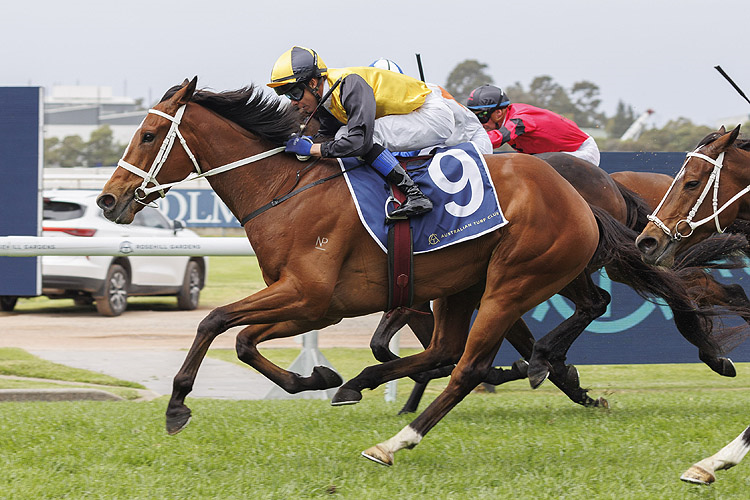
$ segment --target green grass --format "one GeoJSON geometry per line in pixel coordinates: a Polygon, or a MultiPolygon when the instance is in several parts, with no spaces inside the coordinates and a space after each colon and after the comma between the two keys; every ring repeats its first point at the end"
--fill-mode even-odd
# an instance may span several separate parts
{"type": "MultiPolygon", "coordinates": [[[[661,389],[614,391],[610,396],[612,410],[581,409],[556,392],[531,390],[519,381],[514,390],[473,394],[459,405],[414,449],[398,452],[395,465],[388,469],[361,458],[358,452],[391,436],[414,418],[394,415],[398,406],[368,393],[359,405],[333,408],[322,400],[229,401],[188,399],[193,411],[192,423],[178,436],[167,436],[163,430],[165,398],[151,402],[17,403],[0,405],[0,498],[202,499],[423,498],[459,499],[502,498],[564,499],[747,499],[750,483],[746,465],[720,472],[717,484],[701,488],[678,481],[679,474],[695,461],[717,450],[747,426],[750,391],[726,390],[724,380],[714,376],[715,388],[689,391],[692,382],[706,377],[702,370],[688,370],[683,390],[661,389]]],[[[659,378],[665,367],[644,367],[650,375],[659,378]]],[[[591,377],[598,377],[596,367],[590,367],[591,377]]]]}
{"type": "Polygon", "coordinates": [[[42,389],[86,386],[100,388],[121,396],[127,399],[134,399],[138,397],[138,392],[130,389],[146,389],[140,383],[122,380],[103,374],[55,363],[41,359],[19,348],[0,348],[0,376],[7,376],[0,379],[0,389],[42,389]]]}
{"type": "MultiPolygon", "coordinates": [[[[718,482],[709,488],[683,484],[677,477],[692,463],[718,450],[745,427],[750,403],[750,363],[738,363],[736,379],[721,378],[700,364],[579,366],[582,380],[595,396],[606,395],[612,409],[585,409],[571,403],[548,382],[535,392],[523,380],[504,385],[494,393],[472,393],[436,426],[415,449],[398,452],[394,467],[386,468],[360,458],[360,451],[392,436],[415,417],[396,415],[412,385],[401,381],[396,403],[385,403],[382,390],[366,391],[360,405],[335,408],[320,400],[229,401],[187,398],[194,414],[191,424],[176,437],[164,433],[165,397],[151,402],[0,403],[0,499],[94,498],[111,499],[290,499],[335,498],[464,499],[501,497],[547,499],[747,499],[750,483],[745,464],[719,474],[718,482]]],[[[4,373],[55,376],[70,380],[91,380],[83,370],[59,370],[18,349],[0,349],[0,368],[4,373]]],[[[323,349],[324,356],[348,379],[373,360],[367,349],[323,349]]],[[[300,352],[296,349],[265,349],[264,354],[284,367],[300,352]]],[[[445,380],[432,383],[422,405],[423,409],[445,385],[445,380]]],[[[233,361],[237,358],[230,350],[211,350],[210,355],[233,361]]]]}

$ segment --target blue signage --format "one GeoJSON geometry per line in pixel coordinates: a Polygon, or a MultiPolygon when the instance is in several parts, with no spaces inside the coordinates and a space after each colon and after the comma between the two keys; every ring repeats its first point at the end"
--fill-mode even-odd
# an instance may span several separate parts
{"type": "MultiPolygon", "coordinates": [[[[42,91],[40,87],[0,87],[0,178],[0,199],[3,203],[3,212],[0,218],[0,236],[16,235],[39,236],[41,216],[40,194],[42,161],[42,91]]],[[[19,296],[35,296],[41,294],[41,279],[39,257],[0,257],[0,295],[19,296]]]]}
{"type": "MultiPolygon", "coordinates": [[[[568,353],[567,362],[574,364],[619,364],[699,362],[697,349],[680,335],[674,324],[671,311],[664,303],[646,301],[627,286],[611,281],[603,270],[594,279],[596,284],[611,294],[612,300],[605,314],[590,325],[573,345],[568,353]]],[[[662,173],[675,176],[685,159],[685,154],[666,152],[649,153],[603,152],[601,156],[601,167],[610,173],[629,170],[662,173]]],[[[528,313],[523,317],[536,338],[541,338],[574,312],[572,304],[557,294],[528,313]]],[[[712,271],[713,275],[724,284],[738,283],[750,293],[750,267],[745,269],[712,271]]],[[[496,365],[507,366],[520,357],[506,341],[502,346],[495,360],[496,365]]],[[[745,342],[728,354],[736,362],[750,362],[750,342],[745,342]]],[[[740,325],[743,320],[735,318],[726,318],[723,325],[740,325]]]]}
{"type": "Polygon", "coordinates": [[[165,198],[159,201],[159,210],[169,218],[181,220],[191,227],[241,227],[238,221],[228,208],[212,189],[172,189],[167,193],[165,198]]]}

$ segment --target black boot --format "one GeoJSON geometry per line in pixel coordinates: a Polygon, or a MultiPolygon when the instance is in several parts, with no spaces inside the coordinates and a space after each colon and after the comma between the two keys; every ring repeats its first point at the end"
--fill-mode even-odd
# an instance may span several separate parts
{"type": "Polygon", "coordinates": [[[388,181],[396,185],[405,195],[406,199],[399,207],[388,214],[387,222],[394,220],[406,218],[428,212],[432,210],[433,206],[432,202],[425,196],[403,168],[399,164],[385,177],[388,181]]]}

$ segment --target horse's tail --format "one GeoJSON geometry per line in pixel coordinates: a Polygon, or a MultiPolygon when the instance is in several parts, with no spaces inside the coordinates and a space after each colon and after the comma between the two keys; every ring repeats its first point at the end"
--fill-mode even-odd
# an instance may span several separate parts
{"type": "Polygon", "coordinates": [[[693,332],[683,332],[699,339],[698,343],[704,346],[700,349],[722,354],[729,345],[723,343],[721,335],[713,335],[713,317],[721,313],[711,305],[697,302],[691,295],[694,291],[689,280],[676,270],[648,265],[642,261],[641,256],[634,243],[638,233],[620,223],[603,210],[592,206],[592,210],[599,226],[600,234],[599,244],[590,265],[589,269],[593,271],[606,266],[609,277],[629,286],[644,299],[652,301],[658,298],[665,300],[676,316],[681,313],[689,314],[693,332]]]}
{"type": "Polygon", "coordinates": [[[599,227],[600,237],[598,246],[591,263],[597,268],[606,266],[611,273],[616,273],[616,277],[633,288],[638,294],[647,299],[653,299],[657,297],[674,299],[677,304],[683,303],[688,308],[691,302],[688,292],[688,287],[674,270],[666,268],[648,265],[641,260],[641,255],[634,243],[638,233],[620,223],[605,211],[597,207],[591,206],[599,227]]]}
{"type": "Polygon", "coordinates": [[[614,181],[625,201],[627,209],[627,216],[626,223],[627,227],[640,233],[644,229],[648,222],[647,216],[653,211],[651,209],[642,197],[633,191],[616,181],[614,181]]]}

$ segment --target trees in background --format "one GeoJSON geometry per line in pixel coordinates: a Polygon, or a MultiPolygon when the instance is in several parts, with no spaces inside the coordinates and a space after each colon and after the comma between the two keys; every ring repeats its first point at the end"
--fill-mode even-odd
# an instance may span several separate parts
{"type": "Polygon", "coordinates": [[[55,136],[44,140],[44,159],[45,167],[80,167],[109,166],[117,164],[123,153],[126,145],[115,143],[112,131],[107,124],[96,129],[92,132],[89,141],[84,141],[79,135],[67,136],[61,140],[55,136]]]}
{"type": "MultiPolygon", "coordinates": [[[[608,151],[683,151],[692,150],[704,136],[713,131],[710,127],[695,125],[689,119],[682,117],[670,121],[660,129],[652,128],[644,131],[636,141],[619,141],[622,135],[638,117],[632,106],[619,100],[614,116],[607,116],[601,109],[600,88],[592,82],[584,80],[575,83],[569,88],[565,88],[548,75],[536,76],[527,87],[518,82],[501,86],[512,101],[528,104],[551,110],[574,121],[582,128],[599,129],[605,132],[605,138],[595,134],[601,150],[608,151]]],[[[445,88],[460,102],[465,103],[470,91],[483,84],[493,84],[493,79],[487,72],[488,65],[473,59],[460,62],[449,75],[445,88]]]]}

